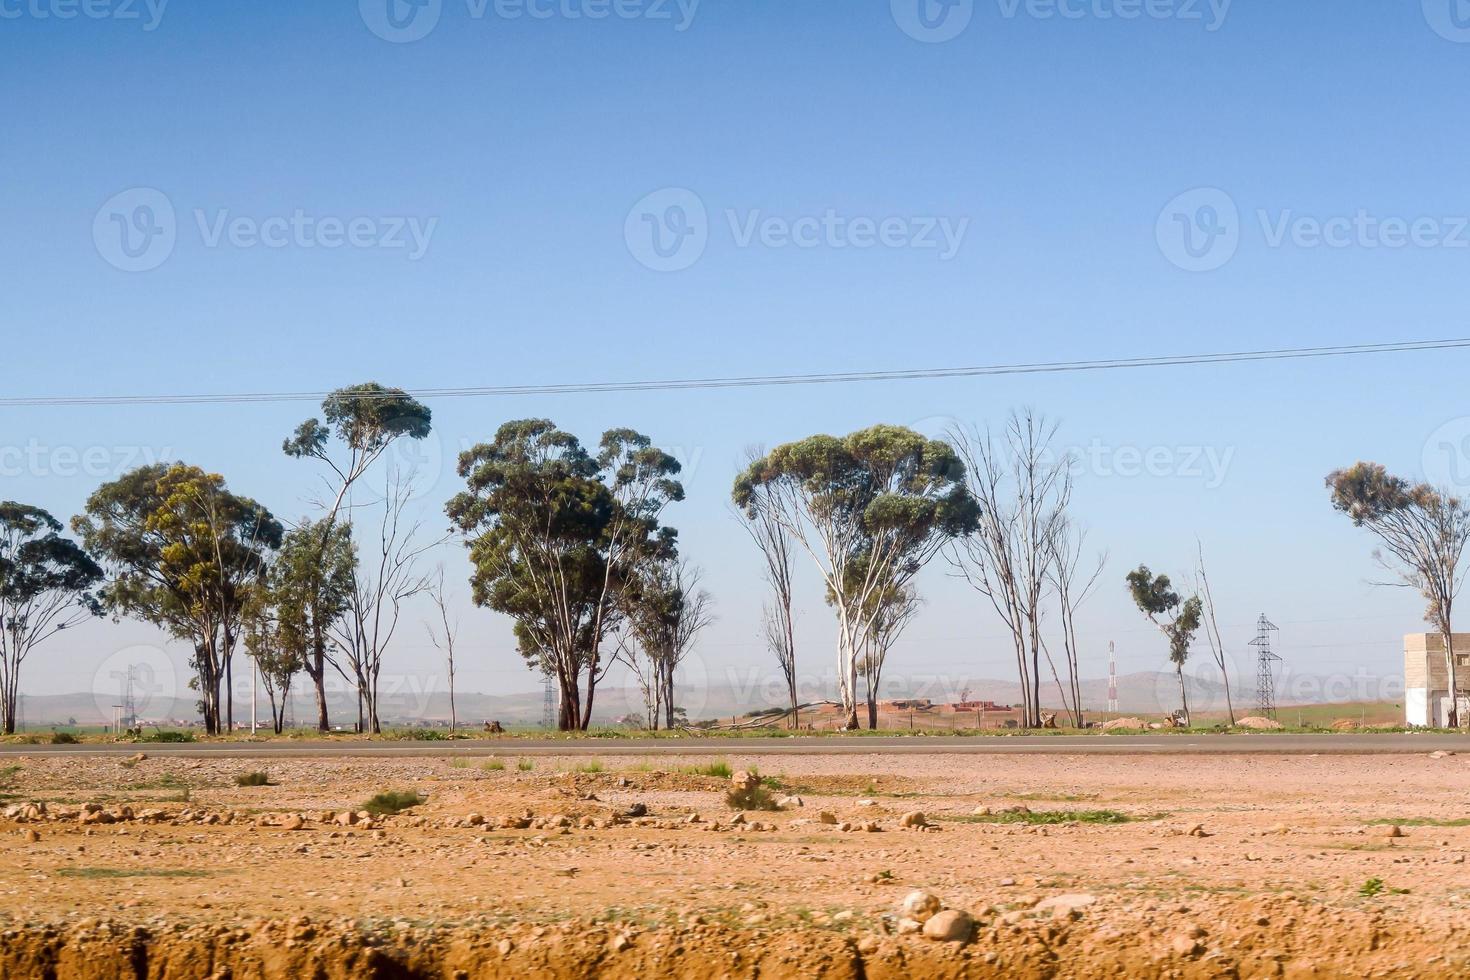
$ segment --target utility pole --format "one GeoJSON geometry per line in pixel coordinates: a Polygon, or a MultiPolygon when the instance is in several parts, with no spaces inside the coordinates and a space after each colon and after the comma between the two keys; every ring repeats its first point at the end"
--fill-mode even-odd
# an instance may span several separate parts
{"type": "Polygon", "coordinates": [[[1108,658],[1109,672],[1108,695],[1108,705],[1107,710],[1116,717],[1119,711],[1115,654],[1115,647],[1114,642],[1110,640],[1108,658]]]}

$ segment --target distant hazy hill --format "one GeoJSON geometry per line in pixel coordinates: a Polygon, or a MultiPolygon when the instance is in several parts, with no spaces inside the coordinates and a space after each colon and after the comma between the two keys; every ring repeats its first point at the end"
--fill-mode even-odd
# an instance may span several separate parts
{"type": "MultiPolygon", "coordinates": [[[[64,724],[73,719],[84,726],[112,722],[116,696],[81,694],[24,696],[22,714],[27,727],[64,724]]],[[[773,688],[767,683],[740,688],[735,686],[689,687],[679,689],[678,702],[693,719],[728,718],[780,704],[766,697],[773,688]]],[[[511,724],[537,724],[543,717],[543,691],[499,695],[465,692],[455,694],[459,723],[474,726],[491,719],[511,724]]],[[[1178,708],[1179,685],[1174,673],[1140,672],[1118,677],[1119,711],[1158,714],[1178,708]]],[[[449,704],[447,693],[384,695],[381,712],[385,723],[404,724],[448,722],[449,704]]],[[[600,686],[594,706],[594,719],[605,724],[642,710],[636,687],[600,686]]],[[[149,722],[196,719],[193,697],[139,701],[138,714],[149,722]]],[[[939,704],[961,699],[958,693],[941,684],[895,683],[884,687],[883,698],[927,698],[939,704]]],[[[1348,696],[1332,697],[1297,693],[1333,690],[1323,679],[1298,676],[1288,691],[1283,684],[1281,703],[1329,703],[1361,699],[1348,696]]],[[[1020,687],[1016,681],[986,680],[965,683],[970,697],[1009,705],[1020,700],[1020,687]]],[[[1224,685],[1187,676],[1191,706],[1198,710],[1224,709],[1224,685]]],[[[329,695],[329,708],[333,724],[351,725],[356,719],[356,701],[349,691],[329,695]]],[[[1082,683],[1084,707],[1096,711],[1107,707],[1107,679],[1091,679],[1082,683]]],[[[309,723],[316,715],[310,689],[297,689],[293,694],[294,720],[299,724],[309,723]]],[[[1253,676],[1248,684],[1233,678],[1232,691],[1237,710],[1254,706],[1253,676]]],[[[1055,683],[1048,683],[1041,693],[1048,707],[1059,705],[1055,683]]],[[[236,722],[249,719],[249,700],[236,700],[236,722]]],[[[835,698],[836,693],[802,689],[804,700],[835,698]]],[[[268,705],[262,694],[257,716],[268,720],[268,705]]],[[[1393,680],[1376,683],[1378,690],[1397,691],[1393,680]]]]}

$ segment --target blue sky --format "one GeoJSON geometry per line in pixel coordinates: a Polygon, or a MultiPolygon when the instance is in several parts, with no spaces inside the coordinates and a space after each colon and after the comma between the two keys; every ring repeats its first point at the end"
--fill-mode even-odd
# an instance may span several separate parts
{"type": "MultiPolygon", "coordinates": [[[[1470,208],[1462,173],[1470,140],[1455,109],[1470,68],[1470,39],[1447,0],[1396,4],[1180,0],[992,1],[927,8],[934,33],[916,26],[917,0],[850,2],[448,1],[394,14],[419,40],[395,42],[386,0],[319,4],[0,0],[0,75],[8,89],[0,154],[6,395],[320,390],[369,378],[410,388],[925,367],[1460,337],[1470,208]],[[639,229],[674,227],[676,203],[703,251],[677,252],[666,272],[639,229]],[[120,251],[119,225],[133,219],[138,258],[120,251]],[[1187,225],[1206,252],[1193,260],[1178,237],[1187,225]],[[1229,233],[1209,239],[1209,206],[1229,233]],[[791,245],[787,226],[816,233],[791,245]]],[[[701,653],[711,672],[761,665],[755,556],[725,509],[729,483],[746,446],[889,421],[941,429],[947,419],[998,424],[1012,406],[1031,405],[1062,421],[1061,443],[1087,450],[1076,506],[1111,563],[1084,621],[1093,674],[1116,639],[1121,670],[1156,668],[1165,657],[1120,586],[1133,564],[1182,573],[1203,538],[1228,640],[1240,649],[1262,610],[1283,627],[1278,645],[1298,671],[1396,671],[1399,635],[1420,628],[1416,598],[1372,586],[1371,543],[1328,507],[1321,479],[1333,467],[1369,457],[1407,474],[1470,480],[1461,443],[1470,432],[1461,352],[1314,362],[830,387],[438,401],[423,506],[431,522],[454,489],[453,455],[511,417],[547,416],[591,441],[611,425],[638,427],[686,459],[689,499],[669,515],[718,598],[720,618],[701,653]]],[[[178,407],[0,409],[2,493],[71,516],[101,478],[152,455],[204,464],[288,517],[306,512],[312,471],[278,451],[308,404],[178,407]]],[[[900,673],[1009,676],[999,623],[937,568],[923,580],[929,604],[900,650],[900,673]]],[[[99,660],[152,631],[95,623],[29,663],[25,688],[40,693],[81,688],[99,660]]],[[[461,688],[496,692],[530,687],[503,620],[466,608],[461,688]]],[[[804,669],[832,668],[831,621],[811,588],[802,619],[804,669]]],[[[405,672],[434,670],[415,616],[399,654],[405,672]]]]}

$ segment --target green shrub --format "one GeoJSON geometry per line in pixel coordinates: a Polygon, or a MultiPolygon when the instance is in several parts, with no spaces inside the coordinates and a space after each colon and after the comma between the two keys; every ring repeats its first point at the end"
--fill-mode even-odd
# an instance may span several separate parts
{"type": "Polygon", "coordinates": [[[142,737],[141,741],[153,743],[191,743],[196,740],[192,732],[184,731],[160,730],[142,737]]]}
{"type": "Polygon", "coordinates": [[[689,775],[706,776],[723,779],[730,779],[734,772],[726,760],[719,760],[703,766],[688,767],[682,771],[689,775]]]}
{"type": "Polygon", "coordinates": [[[250,772],[240,773],[235,776],[235,784],[240,787],[246,787],[265,786],[272,785],[267,773],[259,771],[252,771],[250,772]]]}
{"type": "Polygon", "coordinates": [[[528,759],[520,759],[517,763],[517,767],[518,771],[527,772],[534,770],[535,766],[533,761],[528,759]]]}
{"type": "Polygon", "coordinates": [[[78,744],[78,739],[70,733],[59,731],[53,733],[50,737],[50,744],[57,745],[68,744],[66,745],[78,744]]]}
{"type": "Polygon", "coordinates": [[[485,771],[504,771],[506,768],[505,763],[497,759],[493,759],[483,764],[482,767],[485,771]]]}
{"type": "Polygon", "coordinates": [[[375,816],[383,816],[396,814],[402,811],[421,804],[426,801],[414,791],[389,791],[378,793],[359,808],[375,816]]]}

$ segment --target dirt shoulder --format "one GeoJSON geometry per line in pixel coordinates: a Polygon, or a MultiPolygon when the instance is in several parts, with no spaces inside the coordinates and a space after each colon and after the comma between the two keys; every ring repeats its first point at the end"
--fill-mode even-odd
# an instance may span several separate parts
{"type": "Polygon", "coordinates": [[[921,755],[751,756],[730,753],[731,769],[758,768],[786,807],[737,817],[722,799],[728,782],[707,757],[289,759],[17,757],[0,772],[8,817],[0,821],[0,891],[5,895],[0,974],[8,977],[683,976],[1463,976],[1470,968],[1470,943],[1456,927],[1470,902],[1470,827],[1464,826],[1470,759],[1460,756],[1013,757],[921,755]],[[953,944],[906,933],[900,905],[912,890],[925,890],[974,921],[970,942],[953,944]],[[363,801],[382,790],[414,791],[425,801],[396,815],[357,819],[363,801]],[[236,775],[264,768],[273,786],[236,787],[236,775]],[[918,811],[928,829],[904,829],[904,816],[918,811]]]}

